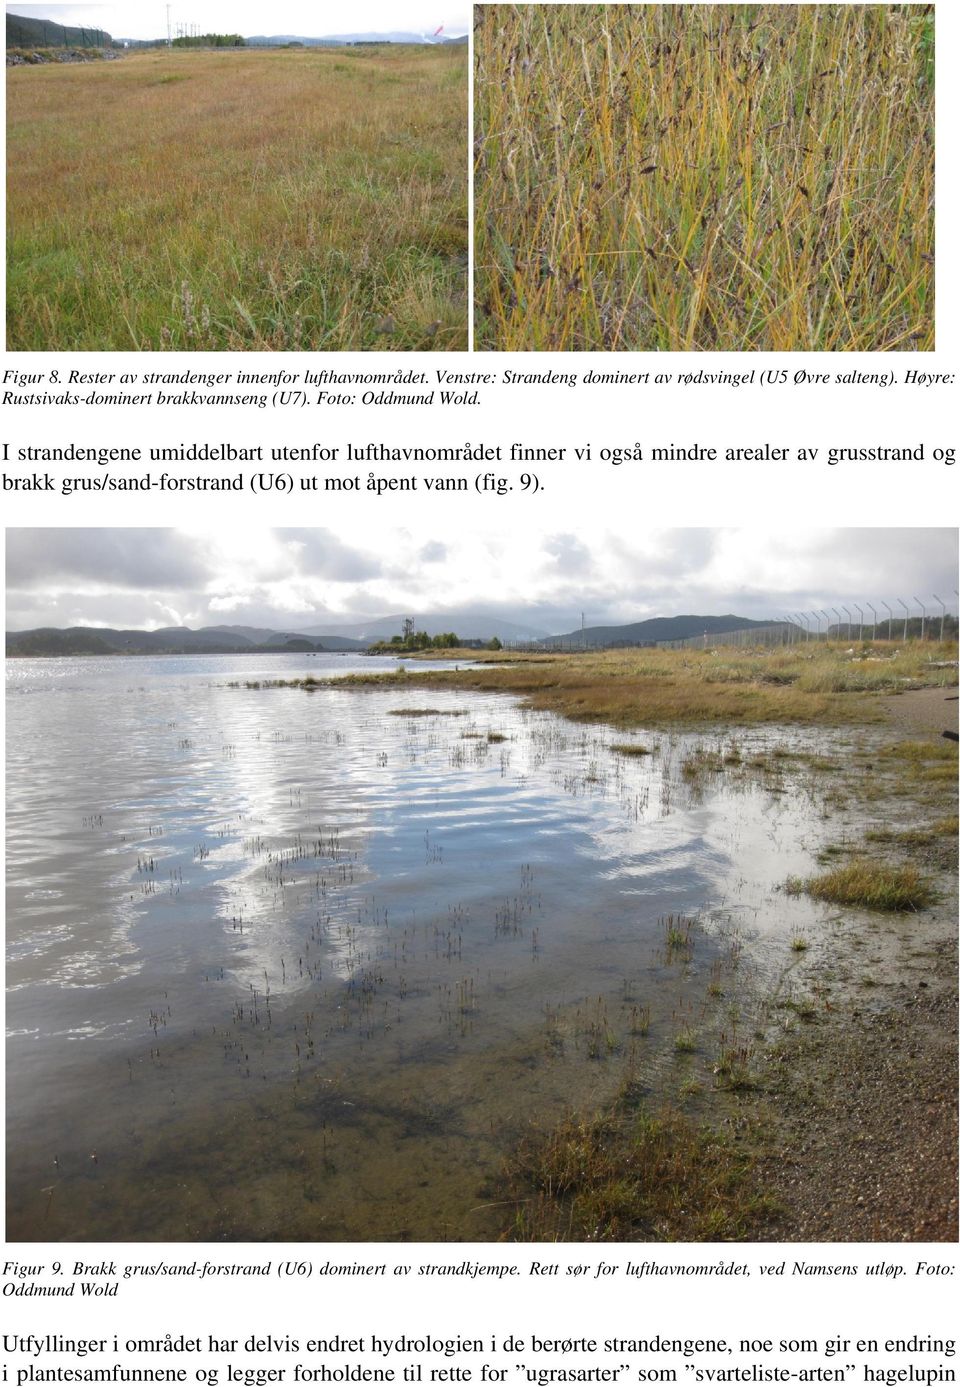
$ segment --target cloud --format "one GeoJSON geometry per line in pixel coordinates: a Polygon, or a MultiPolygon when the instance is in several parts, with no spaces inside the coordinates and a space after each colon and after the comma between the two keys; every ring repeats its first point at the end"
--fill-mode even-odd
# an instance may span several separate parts
{"type": "MultiPolygon", "coordinates": [[[[614,625],[656,616],[733,613],[762,619],[792,611],[904,599],[917,611],[916,597],[936,609],[932,594],[938,593],[956,610],[956,529],[645,529],[631,522],[518,534],[502,527],[455,529],[441,539],[370,516],[337,529],[222,527],[211,531],[38,529],[7,531],[8,629],[79,624],[154,627],[161,625],[249,624],[280,630],[332,627],[393,615],[481,610],[526,627],[559,634],[586,625],[614,625]]],[[[446,625],[460,629],[453,615],[446,625]]]]}
{"type": "Polygon", "coordinates": [[[175,625],[199,626],[207,623],[206,607],[193,605],[189,594],[184,594],[185,602],[169,602],[162,597],[128,592],[87,594],[65,591],[55,594],[34,590],[7,590],[6,615],[7,630],[21,630],[39,627],[107,626],[116,628],[149,629],[175,625]]]}
{"type": "Polygon", "coordinates": [[[51,586],[61,582],[78,582],[106,589],[116,588],[182,590],[197,586],[213,578],[213,571],[199,551],[196,541],[175,530],[150,528],[136,529],[39,529],[15,528],[7,530],[6,561],[7,584],[14,587],[51,586]]]}
{"type": "Polygon", "coordinates": [[[430,541],[421,548],[418,556],[422,563],[436,563],[444,561],[448,555],[448,551],[447,546],[437,541],[430,541]]]}
{"type": "Polygon", "coordinates": [[[552,535],[545,538],[542,546],[543,550],[555,563],[564,575],[571,574],[588,574],[593,570],[594,562],[590,549],[576,535],[566,533],[552,535]]]}
{"type": "Polygon", "coordinates": [[[378,557],[343,543],[332,531],[325,529],[288,529],[275,531],[276,536],[295,556],[298,572],[303,578],[318,577],[339,582],[357,582],[377,577],[383,572],[383,564],[378,557]]]}

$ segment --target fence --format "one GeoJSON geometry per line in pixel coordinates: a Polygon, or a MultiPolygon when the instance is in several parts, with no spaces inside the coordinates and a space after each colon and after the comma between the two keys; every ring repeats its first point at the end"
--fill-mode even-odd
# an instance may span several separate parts
{"type": "Polygon", "coordinates": [[[12,48],[53,47],[104,48],[112,45],[112,35],[98,28],[74,27],[62,25],[49,20],[27,18],[8,14],[6,18],[6,47],[12,48]]]}
{"type": "Polygon", "coordinates": [[[678,639],[641,641],[631,640],[598,642],[589,640],[589,630],[562,638],[549,638],[540,641],[504,642],[504,650],[533,653],[555,652],[571,653],[611,649],[647,648],[672,649],[701,649],[716,645],[740,647],[792,645],[812,641],[842,641],[847,643],[957,640],[959,619],[946,611],[946,604],[937,597],[938,610],[914,597],[914,605],[921,613],[911,617],[908,605],[897,598],[902,611],[898,615],[886,601],[879,604],[889,612],[886,617],[878,620],[878,609],[871,603],[854,603],[806,612],[789,613],[765,623],[719,631],[707,631],[678,639]],[[873,615],[873,620],[865,620],[867,611],[873,615]]]}

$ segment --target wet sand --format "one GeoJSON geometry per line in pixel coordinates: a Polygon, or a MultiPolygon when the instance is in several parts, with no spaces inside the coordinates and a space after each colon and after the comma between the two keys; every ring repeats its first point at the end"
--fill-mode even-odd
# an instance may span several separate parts
{"type": "MultiPolygon", "coordinates": [[[[940,846],[924,866],[937,877],[939,898],[930,909],[892,917],[835,910],[836,927],[820,936],[816,949],[796,967],[798,985],[818,998],[813,1022],[771,1039],[766,1054],[766,1093],[746,1104],[768,1125],[768,1141],[760,1156],[759,1173],[781,1207],[763,1237],[787,1241],[956,1241],[958,1234],[957,862],[955,837],[940,846]]],[[[932,738],[958,726],[956,690],[924,689],[877,700],[887,723],[904,737],[932,738]]],[[[903,826],[912,823],[910,806],[904,805],[903,826]]]]}

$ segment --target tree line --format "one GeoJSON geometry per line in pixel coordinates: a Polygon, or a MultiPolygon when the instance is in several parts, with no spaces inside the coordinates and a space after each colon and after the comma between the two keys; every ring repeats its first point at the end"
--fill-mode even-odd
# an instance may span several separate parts
{"type": "MultiPolygon", "coordinates": [[[[389,641],[378,642],[368,648],[373,652],[384,652],[394,654],[401,652],[431,649],[448,649],[460,647],[463,643],[456,633],[451,632],[439,633],[431,637],[425,631],[409,631],[402,635],[398,634],[391,637],[389,641]]],[[[502,649],[502,642],[495,636],[486,643],[484,648],[492,650],[502,649]]]]}
{"type": "Polygon", "coordinates": [[[219,34],[209,33],[202,35],[181,36],[172,40],[172,46],[178,48],[237,48],[246,46],[246,41],[244,37],[238,34],[219,34]]]}

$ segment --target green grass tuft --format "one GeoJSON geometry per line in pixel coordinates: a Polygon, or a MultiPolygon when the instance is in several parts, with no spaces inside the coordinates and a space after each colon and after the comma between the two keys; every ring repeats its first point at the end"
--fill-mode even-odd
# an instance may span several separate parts
{"type": "Polygon", "coordinates": [[[803,886],[807,893],[816,899],[841,905],[856,906],[879,911],[904,911],[917,910],[929,905],[934,896],[931,889],[914,867],[905,866],[884,866],[865,859],[858,859],[821,876],[807,880],[803,886]]]}
{"type": "Polygon", "coordinates": [[[635,1107],[625,1092],[611,1111],[589,1120],[571,1115],[550,1132],[529,1136],[506,1166],[507,1187],[517,1211],[506,1235],[520,1241],[731,1241],[748,1237],[771,1211],[769,1203],[757,1186],[750,1156],[717,1131],[693,1122],[673,1110],[656,1114],[635,1107]]]}

